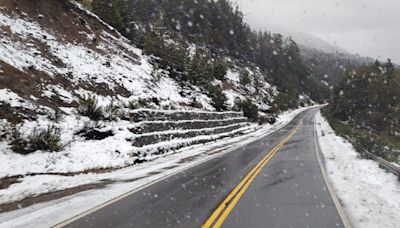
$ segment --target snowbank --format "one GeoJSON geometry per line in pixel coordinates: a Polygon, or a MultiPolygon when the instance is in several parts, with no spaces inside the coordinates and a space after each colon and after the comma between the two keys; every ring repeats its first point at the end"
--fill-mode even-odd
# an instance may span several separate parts
{"type": "Polygon", "coordinates": [[[353,226],[362,228],[375,227],[399,227],[400,221],[400,186],[395,175],[386,172],[382,169],[380,169],[377,163],[371,160],[362,159],[349,142],[343,138],[336,135],[326,120],[318,113],[316,117],[317,125],[317,131],[321,149],[324,155],[326,164],[326,170],[333,185],[353,226]]]}

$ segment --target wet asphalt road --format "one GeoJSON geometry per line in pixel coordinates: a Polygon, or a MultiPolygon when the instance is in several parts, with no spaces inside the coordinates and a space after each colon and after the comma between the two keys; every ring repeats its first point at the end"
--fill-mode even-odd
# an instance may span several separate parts
{"type": "Polygon", "coordinates": [[[344,227],[323,179],[315,151],[314,118],[317,109],[311,109],[300,114],[296,117],[286,126],[256,141],[236,150],[206,162],[154,184],[67,225],[67,227],[200,227],[231,191],[249,171],[253,167],[290,131],[295,128],[304,117],[304,124],[289,141],[265,166],[238,202],[225,221],[222,227],[315,227],[319,228],[328,227],[344,227]]]}

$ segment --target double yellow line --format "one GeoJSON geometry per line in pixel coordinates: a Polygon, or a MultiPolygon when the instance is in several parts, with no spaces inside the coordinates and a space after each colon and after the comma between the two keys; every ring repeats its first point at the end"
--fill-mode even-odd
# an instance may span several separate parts
{"type": "Polygon", "coordinates": [[[259,162],[250,171],[222,202],[207,220],[202,226],[203,228],[216,227],[221,227],[222,224],[226,219],[234,207],[245,192],[257,176],[262,169],[273,157],[282,147],[283,145],[287,143],[290,139],[302,125],[303,121],[302,119],[299,125],[294,129],[284,138],[259,162]]]}

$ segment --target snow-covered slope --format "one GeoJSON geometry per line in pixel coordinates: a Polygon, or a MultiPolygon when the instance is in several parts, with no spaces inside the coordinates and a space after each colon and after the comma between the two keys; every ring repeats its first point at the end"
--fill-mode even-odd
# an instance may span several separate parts
{"type": "MultiPolygon", "coordinates": [[[[40,12],[45,9],[43,5],[45,1],[40,1],[37,12],[30,8],[29,4],[21,4],[14,7],[15,1],[9,1],[10,6],[3,6],[0,12],[0,27],[2,32],[0,50],[0,65],[2,74],[1,89],[8,89],[4,92],[3,102],[8,103],[5,97],[20,96],[19,100],[33,104],[36,108],[41,105],[50,107],[69,106],[77,95],[89,93],[110,97],[133,100],[156,98],[164,105],[172,104],[187,103],[191,102],[191,97],[183,97],[179,94],[180,88],[176,82],[154,69],[150,62],[150,58],[142,54],[141,50],[135,48],[124,38],[113,29],[105,25],[91,14],[80,10],[69,2],[54,1],[47,6],[51,11],[40,12]],[[156,80],[155,74],[162,74],[156,80]],[[20,87],[25,87],[24,91],[20,87]]],[[[211,108],[207,103],[207,99],[193,89],[192,96],[198,97],[205,107],[211,108]]]]}
{"type": "MultiPolygon", "coordinates": [[[[23,175],[51,174],[74,175],[87,172],[95,172],[124,167],[172,153],[181,148],[247,133],[259,128],[256,124],[249,123],[242,113],[234,112],[216,113],[210,95],[199,87],[173,79],[164,71],[159,69],[153,64],[155,57],[145,55],[114,29],[73,1],[55,0],[19,1],[5,0],[0,3],[0,156],[5,165],[0,173],[0,189],[16,183],[23,175]],[[81,97],[93,97],[104,116],[100,120],[91,118],[79,111],[81,97]],[[140,120],[146,122],[138,123],[133,117],[135,112],[145,112],[150,116],[140,120]],[[168,118],[160,120],[152,118],[151,112],[167,113],[168,118]],[[53,149],[38,149],[38,144],[53,144],[53,149]],[[2,181],[11,179],[16,182],[2,181]]],[[[251,82],[245,86],[240,83],[239,71],[244,68],[235,64],[235,60],[226,58],[230,66],[224,81],[214,80],[212,84],[221,87],[227,98],[228,109],[233,107],[236,99],[249,99],[266,111],[270,102],[278,93],[274,86],[269,84],[259,69],[246,67],[251,82]],[[257,90],[252,86],[257,83],[257,90]]]]}
{"type": "MultiPolygon", "coordinates": [[[[5,0],[0,9],[0,31],[2,35],[0,39],[0,88],[2,92],[1,105],[8,111],[3,111],[0,116],[12,122],[16,122],[29,116],[35,118],[32,114],[40,112],[44,114],[62,106],[74,106],[74,101],[78,95],[94,94],[105,104],[113,99],[119,102],[136,101],[143,101],[149,107],[170,109],[179,107],[186,109],[195,102],[200,104],[201,109],[213,110],[210,97],[198,87],[178,82],[168,77],[167,73],[154,67],[151,62],[153,58],[143,54],[141,50],[132,46],[129,41],[88,11],[83,10],[80,5],[66,1],[54,1],[50,2],[42,0],[34,3],[5,0]],[[18,111],[22,113],[17,116],[11,117],[9,113],[18,108],[16,104],[20,104],[18,111]]],[[[227,76],[227,80],[223,85],[219,80],[212,83],[216,85],[221,85],[228,98],[228,104],[232,106],[235,98],[250,98],[262,107],[268,108],[266,101],[271,100],[276,91],[269,83],[264,80],[264,75],[256,68],[249,70],[252,83],[246,87],[239,84],[239,68],[232,64],[227,76]],[[262,89],[255,91],[251,86],[255,83],[262,89]]]]}

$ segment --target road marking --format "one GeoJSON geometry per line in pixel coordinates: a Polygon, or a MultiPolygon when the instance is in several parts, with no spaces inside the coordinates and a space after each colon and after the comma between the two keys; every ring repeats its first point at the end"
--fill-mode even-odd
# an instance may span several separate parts
{"type": "Polygon", "coordinates": [[[342,206],[338,197],[331,184],[324,165],[321,158],[322,153],[317,136],[316,123],[316,116],[313,118],[315,119],[314,124],[314,134],[315,146],[315,150],[317,157],[318,163],[320,167],[322,174],[322,176],[327,187],[329,194],[330,194],[336,208],[338,212],[340,218],[345,228],[351,228],[352,226],[342,206]]]}
{"type": "Polygon", "coordinates": [[[256,136],[248,141],[244,144],[238,145],[228,149],[220,153],[214,155],[210,157],[178,170],[166,175],[144,184],[138,187],[128,191],[114,198],[110,199],[105,202],[98,205],[93,208],[87,210],[67,219],[65,219],[60,222],[50,227],[55,228],[60,228],[72,223],[82,218],[103,208],[125,198],[146,188],[161,181],[171,177],[177,174],[190,169],[194,167],[202,164],[222,156],[238,149],[244,146],[252,143],[277,131],[285,127],[298,116],[305,112],[305,111],[310,109],[305,109],[307,110],[302,111],[292,118],[292,120],[285,124],[276,126],[275,125],[276,129],[272,129],[264,135],[260,136],[256,136]]]}
{"type": "Polygon", "coordinates": [[[259,161],[250,171],[239,183],[222,202],[202,226],[203,228],[214,227],[221,227],[222,224],[226,219],[234,207],[245,192],[260,172],[264,167],[273,157],[292,137],[296,132],[303,124],[303,118],[299,125],[294,129],[284,138],[271,150],[267,154],[264,158],[259,161]]]}

